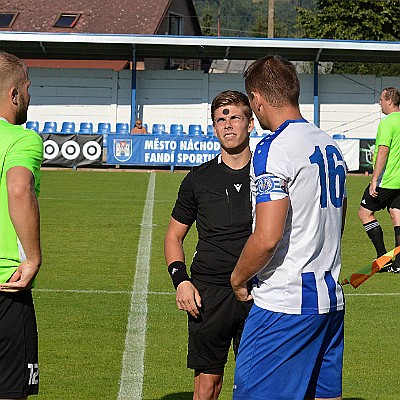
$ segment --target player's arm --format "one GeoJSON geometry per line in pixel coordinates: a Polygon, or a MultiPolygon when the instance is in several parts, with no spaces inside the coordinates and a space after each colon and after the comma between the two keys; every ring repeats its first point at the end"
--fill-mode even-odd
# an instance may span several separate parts
{"type": "Polygon", "coordinates": [[[42,260],[40,244],[40,220],[38,203],[34,188],[34,178],[32,172],[28,169],[24,167],[13,167],[8,170],[6,176],[8,196],[8,208],[10,217],[23,248],[26,256],[26,260],[22,262],[7,284],[1,284],[1,289],[17,291],[30,288],[33,280],[38,273],[42,260]]]}
{"type": "Polygon", "coordinates": [[[193,317],[197,317],[199,313],[198,307],[201,307],[201,299],[197,290],[190,281],[185,263],[185,258],[183,244],[185,238],[190,228],[190,226],[181,223],[171,217],[165,237],[164,242],[164,250],[166,262],[168,266],[168,270],[171,276],[174,285],[176,289],[176,302],[179,309],[190,313],[193,317]]]}
{"type": "Polygon", "coordinates": [[[387,159],[389,152],[389,147],[384,145],[379,145],[377,155],[372,175],[371,182],[369,189],[370,195],[373,197],[377,197],[378,193],[377,190],[377,184],[379,176],[380,176],[384,169],[386,165],[387,159]]]}
{"type": "Polygon", "coordinates": [[[248,294],[247,282],[269,263],[276,250],[279,243],[283,236],[289,204],[289,198],[286,197],[282,199],[258,203],[256,206],[256,220],[254,232],[249,238],[243,249],[235,268],[231,276],[231,285],[238,299],[242,301],[246,301],[251,299],[251,295],[248,294]]]}

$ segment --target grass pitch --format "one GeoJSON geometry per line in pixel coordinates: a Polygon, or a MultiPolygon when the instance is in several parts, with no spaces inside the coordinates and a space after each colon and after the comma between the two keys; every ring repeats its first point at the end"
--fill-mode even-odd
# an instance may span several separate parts
{"type": "MultiPolygon", "coordinates": [[[[40,345],[39,354],[41,387],[38,399],[54,400],[79,399],[118,399],[127,325],[132,301],[132,292],[142,219],[150,173],[145,172],[63,171],[43,170],[41,199],[42,241],[44,261],[34,293],[38,321],[40,345]]],[[[398,371],[400,327],[400,275],[376,274],[356,290],[349,286],[345,286],[347,308],[346,313],[346,343],[343,388],[343,398],[347,400],[398,400],[400,396],[400,383],[398,371]]],[[[147,323],[142,398],[148,400],[192,400],[192,372],[186,369],[186,316],[176,308],[173,288],[166,270],[163,253],[163,238],[183,173],[156,172],[154,201],[151,257],[147,299],[147,323]]],[[[374,250],[357,217],[359,200],[369,179],[363,176],[348,176],[349,209],[343,243],[343,263],[342,278],[371,262],[374,257],[374,250]]],[[[393,248],[393,229],[386,211],[381,211],[377,216],[383,227],[388,250],[393,248]]],[[[231,399],[233,358],[231,354],[227,367],[221,400],[231,399]]],[[[192,229],[185,242],[188,265],[193,253],[197,234],[192,229]]]]}

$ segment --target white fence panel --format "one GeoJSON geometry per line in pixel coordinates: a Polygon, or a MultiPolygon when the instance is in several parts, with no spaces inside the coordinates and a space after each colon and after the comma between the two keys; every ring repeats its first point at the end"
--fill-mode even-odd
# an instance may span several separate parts
{"type": "MultiPolygon", "coordinates": [[[[63,121],[74,121],[78,129],[79,122],[92,122],[96,128],[99,122],[110,122],[113,130],[117,122],[130,122],[131,117],[132,73],[128,70],[116,71],[101,69],[64,69],[30,68],[31,88],[31,105],[28,112],[28,119],[39,121],[41,128],[45,121],[56,121],[60,127],[63,121]]],[[[183,124],[185,132],[190,124],[201,124],[204,131],[211,122],[210,107],[213,98],[222,91],[227,90],[245,91],[242,74],[206,74],[201,71],[153,71],[137,71],[136,106],[135,112],[151,130],[151,126],[156,123],[164,123],[168,132],[170,124],[183,124]]],[[[391,77],[328,75],[319,75],[320,126],[330,134],[343,133],[349,138],[373,138],[382,115],[379,104],[379,94],[384,87],[391,86],[400,87],[400,77],[391,77]]],[[[301,86],[300,107],[305,118],[314,122],[314,79],[312,74],[299,74],[301,86]]],[[[257,131],[262,131],[256,121],[257,131]]]]}

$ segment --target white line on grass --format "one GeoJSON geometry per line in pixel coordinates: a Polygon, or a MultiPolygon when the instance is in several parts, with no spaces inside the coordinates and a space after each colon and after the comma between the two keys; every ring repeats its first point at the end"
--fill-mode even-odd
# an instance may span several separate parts
{"type": "Polygon", "coordinates": [[[155,173],[151,173],[147,192],[146,201],[143,213],[136,263],[136,269],[131,299],[131,307],[129,312],[125,344],[125,349],[122,362],[122,368],[118,398],[120,400],[138,400],[142,399],[142,394],[144,371],[144,358],[145,348],[147,313],[147,292],[149,277],[150,262],[152,235],[152,223],[154,200],[155,178],[155,173]]]}
{"type": "MultiPolygon", "coordinates": [[[[105,290],[94,290],[64,289],[44,289],[35,288],[33,292],[51,292],[58,293],[56,292],[67,293],[94,294],[133,294],[129,291],[105,290]]],[[[396,293],[345,293],[345,296],[357,296],[361,297],[363,296],[367,297],[372,296],[399,296],[400,292],[396,293]]],[[[145,295],[169,295],[174,296],[177,294],[174,292],[165,292],[147,291],[139,290],[134,293],[145,295]]]]}
{"type": "Polygon", "coordinates": [[[344,295],[346,296],[344,297],[353,296],[357,296],[359,297],[364,296],[368,297],[371,296],[399,296],[400,294],[400,293],[348,293],[344,295]]]}
{"type": "MultiPolygon", "coordinates": [[[[92,290],[70,289],[55,289],[35,288],[33,292],[54,293],[66,293],[89,294],[124,294],[131,295],[133,291],[113,290],[92,290]]],[[[145,291],[141,290],[135,292],[136,294],[149,295],[176,295],[176,292],[165,292],[145,291]]]]}

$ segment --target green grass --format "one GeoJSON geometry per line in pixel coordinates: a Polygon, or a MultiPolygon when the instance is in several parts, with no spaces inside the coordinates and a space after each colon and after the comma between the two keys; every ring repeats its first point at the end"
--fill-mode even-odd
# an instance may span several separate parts
{"type": "MultiPolygon", "coordinates": [[[[146,172],[64,171],[43,170],[41,202],[42,242],[44,261],[34,293],[39,328],[41,385],[38,399],[54,400],[75,399],[117,399],[125,339],[142,217],[150,174],[146,172]]],[[[346,315],[346,343],[344,373],[344,400],[398,400],[400,396],[400,384],[398,371],[400,327],[400,276],[389,274],[376,274],[356,290],[349,286],[345,286],[347,308],[346,315]]],[[[143,391],[143,399],[188,400],[192,398],[192,372],[186,368],[186,315],[176,308],[173,288],[166,270],[163,253],[163,238],[183,173],[157,172],[153,216],[153,230],[150,272],[143,391]]],[[[357,217],[358,204],[369,177],[351,175],[348,179],[349,208],[343,243],[343,278],[374,259],[374,249],[357,217]]],[[[383,227],[388,250],[393,248],[393,230],[388,214],[383,211],[377,214],[383,227]]],[[[233,364],[232,354],[228,363],[221,400],[231,399],[233,364]]],[[[190,265],[197,234],[192,229],[185,242],[187,262],[190,265]]]]}

